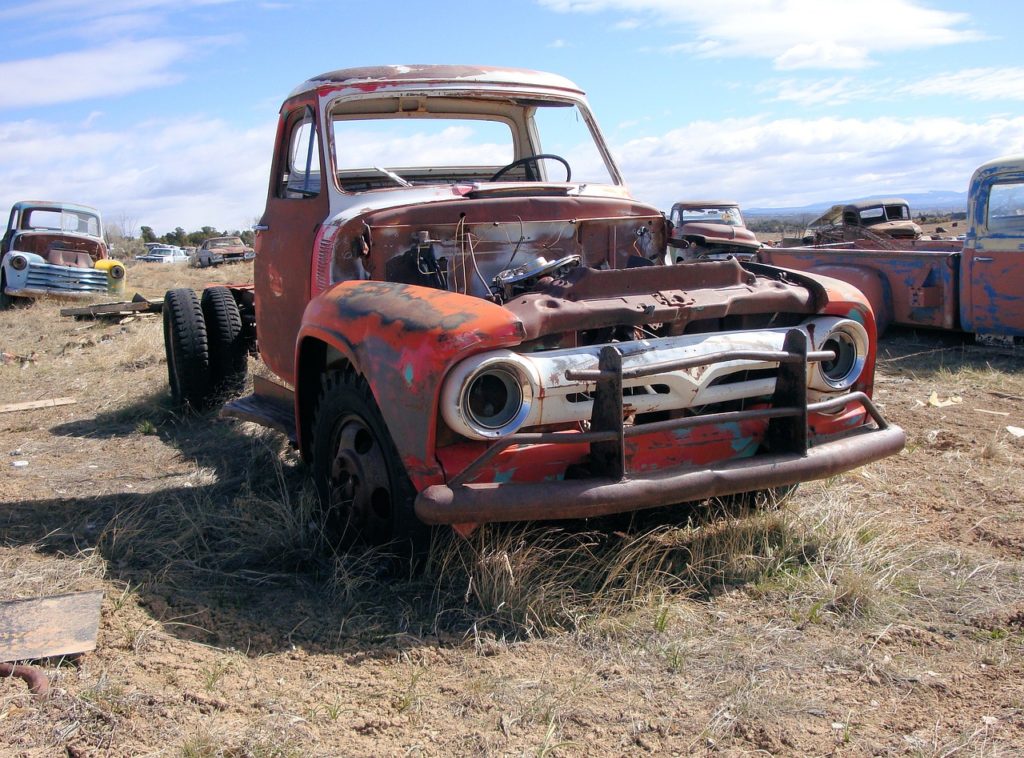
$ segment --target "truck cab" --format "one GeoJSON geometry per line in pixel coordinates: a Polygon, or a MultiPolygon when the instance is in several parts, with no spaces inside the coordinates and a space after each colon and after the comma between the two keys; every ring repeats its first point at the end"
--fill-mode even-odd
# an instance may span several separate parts
{"type": "Polygon", "coordinates": [[[1024,336],[1024,156],[1002,158],[986,163],[974,171],[968,190],[968,227],[961,256],[961,321],[963,330],[977,333],[1024,336]]]}

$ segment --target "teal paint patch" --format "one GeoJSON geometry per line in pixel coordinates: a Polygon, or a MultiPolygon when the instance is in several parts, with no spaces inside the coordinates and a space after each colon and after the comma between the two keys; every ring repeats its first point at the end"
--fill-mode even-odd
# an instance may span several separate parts
{"type": "Polygon", "coordinates": [[[739,423],[734,422],[719,424],[719,428],[728,433],[732,440],[730,444],[734,452],[740,457],[746,457],[751,456],[756,452],[758,444],[756,440],[750,437],[743,435],[739,423]]]}
{"type": "Polygon", "coordinates": [[[856,308],[851,308],[851,310],[847,313],[845,317],[862,325],[864,325],[864,314],[860,309],[856,308]]]}
{"type": "Polygon", "coordinates": [[[412,386],[414,378],[414,370],[412,364],[406,364],[404,371],[404,376],[406,383],[410,386],[412,386]]]}

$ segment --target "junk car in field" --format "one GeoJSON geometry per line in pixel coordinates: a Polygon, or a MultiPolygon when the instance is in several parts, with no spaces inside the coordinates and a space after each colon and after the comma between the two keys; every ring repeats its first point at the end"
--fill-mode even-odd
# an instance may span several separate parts
{"type": "Polygon", "coordinates": [[[562,77],[533,71],[467,66],[386,66],[332,71],[300,84],[282,105],[266,208],[257,228],[254,285],[169,291],[163,308],[170,384],[175,399],[201,407],[246,380],[246,352],[254,349],[277,381],[255,377],[253,394],[228,403],[222,413],[281,429],[310,462],[327,515],[369,541],[407,540],[428,524],[450,524],[462,529],[484,522],[585,517],[782,487],[833,475],[898,451],[905,441],[901,429],[887,424],[870,400],[875,358],[874,317],[859,292],[844,283],[731,260],[666,267],[667,225],[661,212],[630,197],[580,89],[562,77]]]}
{"type": "Polygon", "coordinates": [[[182,248],[168,245],[159,245],[148,247],[146,253],[136,256],[135,260],[143,262],[168,264],[185,263],[189,263],[190,257],[182,248]]]}
{"type": "Polygon", "coordinates": [[[109,258],[99,212],[84,205],[47,201],[20,201],[12,207],[7,228],[0,246],[0,308],[9,307],[15,298],[33,299],[43,297],[70,299],[88,298],[98,295],[123,295],[125,271],[123,264],[109,258]]]}
{"type": "Polygon", "coordinates": [[[888,238],[896,240],[912,240],[920,238],[922,234],[921,227],[913,221],[908,202],[902,198],[885,198],[835,205],[809,224],[804,233],[803,241],[808,244],[819,244],[863,239],[888,238]]]}
{"type": "Polygon", "coordinates": [[[252,260],[255,256],[255,251],[246,245],[240,237],[234,236],[226,236],[204,240],[191,257],[192,265],[198,267],[207,267],[215,265],[252,260]]]}
{"type": "Polygon", "coordinates": [[[755,234],[746,227],[737,203],[729,201],[681,201],[673,204],[669,214],[671,228],[669,240],[670,254],[674,262],[685,262],[695,260],[710,260],[734,257],[740,260],[751,260],[761,246],[755,234]]]}
{"type": "Polygon", "coordinates": [[[1013,338],[1020,342],[1024,333],[1024,155],[1010,155],[990,161],[976,168],[968,184],[968,228],[964,241],[952,240],[908,239],[900,241],[868,240],[762,249],[757,256],[765,263],[841,279],[857,287],[871,305],[879,333],[891,324],[968,332],[985,337],[1013,338]]]}

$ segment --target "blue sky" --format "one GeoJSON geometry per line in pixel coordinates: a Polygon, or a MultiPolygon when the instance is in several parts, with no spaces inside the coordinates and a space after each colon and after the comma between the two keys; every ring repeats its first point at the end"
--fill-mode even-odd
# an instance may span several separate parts
{"type": "Polygon", "coordinates": [[[156,228],[246,227],[262,212],[278,106],[294,85],[324,70],[384,63],[467,63],[532,68],[560,73],[583,86],[634,195],[665,210],[675,198],[730,197],[748,206],[787,206],[881,194],[965,189],[973,167],[999,155],[1024,152],[1024,58],[1020,51],[1024,4],[1007,0],[978,3],[917,0],[548,0],[493,2],[347,2],[340,0],[37,0],[0,1],[0,207],[28,198],[63,199],[95,205],[109,221],[156,228]]]}

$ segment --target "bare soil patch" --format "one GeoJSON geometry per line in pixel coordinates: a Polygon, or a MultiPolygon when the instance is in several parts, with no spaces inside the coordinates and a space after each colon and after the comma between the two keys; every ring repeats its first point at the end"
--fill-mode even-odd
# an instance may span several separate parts
{"type": "MultiPolygon", "coordinates": [[[[169,405],[159,317],[143,316],[122,322],[60,318],[59,305],[42,303],[0,314],[0,390],[0,403],[72,396],[76,405],[0,415],[0,600],[97,588],[105,591],[98,648],[78,661],[41,661],[53,685],[49,701],[35,701],[20,680],[0,681],[0,753],[21,756],[84,755],[280,756],[379,755],[904,754],[926,756],[1016,754],[1024,743],[1024,444],[1008,427],[1024,428],[1024,351],[983,347],[940,334],[891,333],[881,345],[876,398],[888,417],[908,430],[905,453],[831,481],[805,485],[778,509],[738,514],[709,504],[598,522],[482,529],[466,542],[440,534],[422,572],[373,553],[331,554],[317,537],[306,470],[277,435],[209,416],[181,417],[169,405]]],[[[129,270],[129,287],[157,297],[167,287],[251,278],[251,264],[198,271],[139,265],[129,270]]]]}

